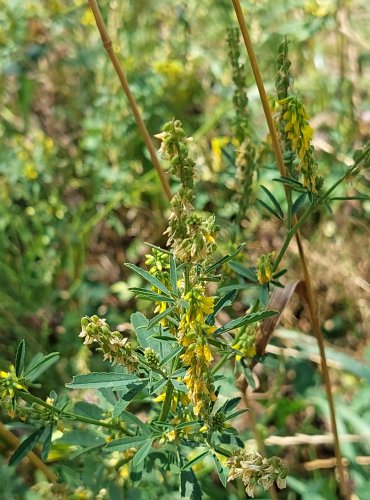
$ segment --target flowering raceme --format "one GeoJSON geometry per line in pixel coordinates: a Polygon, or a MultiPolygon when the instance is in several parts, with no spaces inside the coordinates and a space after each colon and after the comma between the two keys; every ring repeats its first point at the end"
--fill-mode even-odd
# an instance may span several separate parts
{"type": "Polygon", "coordinates": [[[284,112],[281,117],[287,138],[290,142],[291,148],[297,155],[298,159],[297,167],[299,172],[303,174],[303,183],[311,192],[316,193],[322,187],[323,181],[322,177],[318,176],[318,166],[314,156],[314,150],[311,144],[314,132],[308,121],[309,118],[305,110],[303,103],[295,96],[290,96],[277,102],[284,107],[284,112]]]}

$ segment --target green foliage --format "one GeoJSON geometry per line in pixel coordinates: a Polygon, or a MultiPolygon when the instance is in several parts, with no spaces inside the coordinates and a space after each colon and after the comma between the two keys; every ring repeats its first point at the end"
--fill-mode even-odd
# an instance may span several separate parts
{"type": "MultiPolygon", "coordinates": [[[[338,498],[333,469],[309,469],[332,455],[332,445],[325,441],[329,419],[326,399],[316,367],[320,354],[311,336],[281,328],[276,332],[267,354],[255,352],[261,330],[281,312],[268,305],[272,293],[299,276],[295,254],[286,252],[298,228],[310,241],[324,330],[329,344],[326,350],[335,396],[339,433],[361,436],[359,441],[341,443],[356,495],[365,499],[370,474],[360,460],[369,454],[367,439],[370,419],[367,365],[359,360],[365,345],[366,259],[365,227],[369,209],[366,183],[369,164],[368,117],[367,4],[341,5],[340,16],[332,2],[244,2],[252,37],[267,88],[276,94],[271,100],[288,175],[278,177],[250,69],[233,18],[231,2],[140,2],[98,2],[151,136],[170,118],[178,116],[195,139],[188,140],[179,120],[168,121],[160,135],[163,164],[167,161],[174,195],[167,235],[172,248],[163,248],[167,204],[113,70],[102,48],[91,12],[83,1],[53,2],[5,2],[0,13],[2,144],[0,155],[0,343],[4,352],[0,365],[0,394],[4,425],[20,436],[18,449],[9,451],[1,433],[0,450],[12,467],[0,464],[2,491],[7,498],[205,498],[245,498],[243,483],[227,481],[240,453],[245,454],[242,477],[248,492],[265,499],[262,488],[279,479],[283,487],[285,470],[270,456],[277,455],[290,466],[286,491],[279,491],[280,498],[338,498]],[[60,476],[58,484],[49,484],[23,460],[32,449],[60,476]],[[257,416],[256,430],[252,431],[245,403],[238,398],[244,383],[258,394],[248,404],[257,416]],[[256,437],[266,443],[266,457],[252,456],[256,437]],[[287,443],[297,434],[308,436],[301,445],[287,443]],[[256,362],[264,363],[257,377],[252,368],[256,362]],[[145,257],[144,241],[150,241],[151,253],[145,257]],[[83,347],[77,333],[81,316],[83,347]],[[311,444],[310,437],[324,440],[311,444]],[[253,466],[260,472],[251,477],[253,466]]],[[[307,320],[298,307],[290,309],[282,324],[309,332],[307,320]]]]}

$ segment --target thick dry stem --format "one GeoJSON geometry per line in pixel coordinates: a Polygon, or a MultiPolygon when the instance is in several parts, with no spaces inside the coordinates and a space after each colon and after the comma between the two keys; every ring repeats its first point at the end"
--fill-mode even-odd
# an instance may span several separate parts
{"type": "MultiPolygon", "coordinates": [[[[307,298],[310,316],[310,320],[313,332],[317,340],[320,352],[323,377],[330,411],[330,417],[332,429],[335,439],[334,447],[336,456],[340,490],[343,498],[349,498],[350,494],[341,455],[336,420],[334,404],[331,387],[329,372],[327,365],[326,360],[323,336],[319,324],[318,315],[314,293],[300,234],[298,230],[296,236],[302,269],[306,284],[307,298]]],[[[254,75],[270,133],[273,147],[278,167],[281,175],[286,177],[286,171],[279,142],[263,81],[249,34],[239,0],[232,0],[233,5],[254,75]]],[[[287,199],[290,195],[290,190],[286,188],[287,199]]]]}

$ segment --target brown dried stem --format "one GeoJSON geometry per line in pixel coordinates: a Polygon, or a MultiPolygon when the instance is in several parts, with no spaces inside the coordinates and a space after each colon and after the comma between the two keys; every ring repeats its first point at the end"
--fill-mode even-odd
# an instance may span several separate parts
{"type": "MultiPolygon", "coordinates": [[[[315,297],[310,274],[308,268],[300,233],[298,230],[296,236],[302,269],[306,287],[308,305],[312,330],[317,340],[322,361],[321,365],[326,392],[329,405],[332,431],[335,437],[334,446],[337,463],[337,468],[339,476],[339,485],[343,498],[349,498],[349,490],[342,461],[336,420],[334,403],[332,393],[329,372],[326,359],[323,336],[319,324],[317,306],[317,301],[315,297]]],[[[270,134],[275,155],[278,167],[281,175],[286,177],[286,171],[279,142],[263,81],[244,17],[239,0],[232,0],[233,5],[242,35],[256,82],[261,100],[270,134]]],[[[285,189],[288,200],[291,195],[289,189],[285,189]]]]}
{"type": "Polygon", "coordinates": [[[142,117],[134,97],[130,89],[124,70],[117,57],[113,49],[112,43],[104,22],[98,5],[96,0],[89,0],[89,4],[92,11],[105,49],[119,78],[122,87],[126,95],[137,125],[150,155],[152,163],[158,174],[163,189],[168,200],[171,200],[172,195],[167,178],[159,162],[155,148],[144,121],[142,117]]]}
{"type": "MultiPolygon", "coordinates": [[[[27,456],[30,461],[34,467],[42,471],[50,482],[55,483],[58,481],[57,475],[49,469],[35,453],[31,451],[27,456]]],[[[10,445],[15,449],[20,445],[19,439],[11,432],[0,422],[0,436],[10,445]]]]}

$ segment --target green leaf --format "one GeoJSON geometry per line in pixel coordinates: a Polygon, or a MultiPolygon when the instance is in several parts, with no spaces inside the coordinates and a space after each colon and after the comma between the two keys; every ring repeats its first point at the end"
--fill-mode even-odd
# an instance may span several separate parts
{"type": "Polygon", "coordinates": [[[219,311],[223,309],[225,307],[232,305],[237,295],[237,290],[231,290],[218,300],[214,307],[213,313],[207,316],[206,320],[206,324],[211,325],[213,326],[215,322],[215,317],[219,311]]]}
{"type": "Polygon", "coordinates": [[[200,421],[191,421],[189,422],[183,422],[175,426],[176,431],[177,430],[180,430],[184,428],[199,425],[199,426],[203,423],[200,421]]]}
{"type": "Polygon", "coordinates": [[[160,392],[163,387],[168,383],[168,380],[166,379],[161,379],[153,384],[149,393],[152,395],[153,394],[157,392],[160,392]]]}
{"type": "Polygon", "coordinates": [[[282,221],[284,218],[284,213],[282,209],[280,204],[273,194],[265,187],[262,184],[261,187],[263,190],[267,195],[273,204],[276,210],[280,217],[279,217],[282,221]]]}
{"type": "Polygon", "coordinates": [[[160,251],[161,252],[169,255],[171,256],[172,254],[173,256],[172,251],[170,251],[155,245],[147,242],[144,243],[151,248],[153,248],[160,251]]]}
{"type": "Polygon", "coordinates": [[[226,416],[225,421],[232,419],[238,416],[239,415],[249,411],[249,408],[244,408],[226,416]]]}
{"type": "Polygon", "coordinates": [[[267,284],[263,285],[260,285],[259,288],[258,293],[258,297],[260,301],[263,306],[267,306],[269,299],[269,288],[267,284]]]}
{"type": "Polygon", "coordinates": [[[153,439],[148,439],[150,440],[145,441],[143,445],[139,448],[134,456],[133,461],[133,466],[135,467],[141,463],[147,456],[150,451],[152,445],[153,439]]]}
{"type": "Polygon", "coordinates": [[[148,272],[144,270],[133,264],[127,263],[124,265],[139,275],[145,280],[147,281],[158,289],[165,295],[170,296],[171,294],[170,290],[168,290],[166,286],[148,272]]]}
{"type": "Polygon", "coordinates": [[[292,215],[295,215],[303,206],[306,202],[307,198],[307,194],[305,192],[298,196],[298,197],[295,201],[292,206],[292,215]]]}
{"type": "Polygon", "coordinates": [[[47,460],[51,447],[51,443],[53,428],[53,424],[49,424],[46,428],[45,430],[45,434],[41,455],[41,457],[44,462],[47,460]]]}
{"type": "Polygon", "coordinates": [[[225,488],[227,484],[227,478],[224,467],[223,466],[217,456],[213,453],[212,454],[215,464],[216,468],[220,481],[225,488]]]}
{"type": "Polygon", "coordinates": [[[209,274],[211,272],[215,269],[229,261],[235,256],[244,248],[245,244],[243,243],[238,247],[236,251],[229,255],[227,255],[223,257],[205,269],[205,274],[209,274]]]}
{"type": "Polygon", "coordinates": [[[135,415],[125,410],[121,413],[121,419],[125,421],[126,423],[130,425],[134,425],[140,428],[142,434],[147,440],[148,436],[151,436],[151,432],[149,426],[143,422],[135,415]]]}
{"type": "Polygon", "coordinates": [[[152,328],[153,329],[148,329],[149,321],[141,312],[136,312],[131,315],[130,320],[132,325],[134,329],[139,343],[144,349],[148,347],[152,348],[158,352],[160,351],[160,345],[161,343],[153,338],[153,334],[158,333],[158,329],[152,328]]]}
{"type": "Polygon", "coordinates": [[[364,201],[370,200],[370,197],[364,194],[357,194],[359,195],[349,196],[340,196],[330,197],[330,201],[341,200],[360,200],[364,201]]]}
{"type": "Polygon", "coordinates": [[[253,283],[247,282],[248,283],[240,284],[233,284],[221,287],[218,289],[218,293],[222,294],[225,293],[229,292],[231,290],[243,290],[249,288],[253,286],[254,287],[258,285],[257,283],[253,283]]]}
{"type": "Polygon", "coordinates": [[[274,279],[278,279],[279,278],[287,273],[287,269],[282,269],[282,270],[278,272],[273,274],[274,279]]]}
{"type": "Polygon", "coordinates": [[[45,371],[59,360],[60,355],[57,351],[49,354],[38,359],[35,363],[28,367],[27,371],[24,376],[26,380],[33,382],[36,379],[45,371]]]}
{"type": "Polygon", "coordinates": [[[283,219],[277,211],[262,200],[258,198],[257,199],[256,201],[264,208],[269,212],[275,217],[281,221],[283,221],[283,219]]]}
{"type": "Polygon", "coordinates": [[[226,332],[255,322],[264,320],[265,319],[279,314],[278,311],[272,310],[268,310],[266,311],[258,312],[247,315],[241,318],[236,319],[229,322],[215,331],[215,334],[218,334],[226,332]]]}
{"type": "Polygon", "coordinates": [[[217,413],[221,412],[226,413],[232,410],[238,405],[241,400],[241,398],[240,397],[237,397],[227,400],[217,412],[217,413]]]}
{"type": "Polygon", "coordinates": [[[184,383],[173,378],[171,378],[171,382],[174,388],[179,391],[184,392],[186,393],[188,390],[187,386],[184,383]]]}
{"type": "Polygon", "coordinates": [[[128,390],[116,404],[114,407],[112,415],[116,419],[126,408],[135,397],[138,394],[145,388],[148,383],[148,380],[145,380],[143,383],[134,385],[133,387],[128,390]]]}
{"type": "Polygon", "coordinates": [[[127,437],[119,439],[113,440],[106,445],[105,448],[110,451],[123,451],[133,447],[138,449],[140,447],[148,440],[148,436],[134,436],[132,437],[127,437]]]}
{"type": "Polygon", "coordinates": [[[170,314],[172,313],[172,312],[175,308],[175,306],[171,306],[171,307],[166,308],[163,312],[151,319],[148,325],[148,329],[150,329],[156,325],[158,323],[164,318],[170,314]]]}
{"type": "Polygon", "coordinates": [[[137,298],[142,298],[140,299],[156,302],[160,301],[162,302],[173,303],[174,301],[175,300],[165,295],[161,295],[155,292],[142,288],[130,287],[129,290],[133,292],[137,298]]]}
{"type": "Polygon", "coordinates": [[[21,340],[17,347],[15,364],[16,376],[19,377],[21,376],[24,368],[25,352],[25,341],[21,340]]]}
{"type": "Polygon", "coordinates": [[[279,178],[274,178],[273,180],[277,182],[281,183],[290,187],[294,190],[300,192],[307,193],[307,191],[302,184],[294,179],[288,177],[282,176],[279,178]]]}
{"type": "Polygon", "coordinates": [[[197,480],[195,474],[191,468],[188,470],[180,470],[180,488],[181,496],[184,497],[191,498],[191,500],[202,500],[202,491],[197,480]]]}
{"type": "Polygon", "coordinates": [[[36,430],[25,439],[18,447],[11,456],[9,460],[9,466],[15,465],[21,461],[34,447],[41,437],[45,429],[45,425],[36,430]]]}
{"type": "Polygon", "coordinates": [[[94,404],[83,401],[78,401],[74,406],[74,413],[78,414],[79,415],[86,416],[97,420],[101,420],[103,417],[103,410],[98,406],[94,404]]]}
{"type": "Polygon", "coordinates": [[[187,368],[185,367],[181,367],[171,374],[171,377],[174,378],[180,377],[184,375],[185,375],[186,371],[187,373],[187,368]]]}
{"type": "Polygon", "coordinates": [[[66,387],[74,389],[82,389],[93,388],[97,389],[106,388],[111,388],[113,387],[118,388],[122,386],[126,386],[133,383],[140,381],[135,375],[129,374],[110,372],[94,372],[84,375],[78,375],[73,377],[73,382],[66,384],[66,387]]]}
{"type": "Polygon", "coordinates": [[[247,279],[252,282],[257,283],[258,283],[256,272],[254,267],[249,268],[245,268],[244,266],[237,262],[232,261],[229,265],[231,269],[239,275],[247,279]]]}
{"type": "Polygon", "coordinates": [[[196,457],[191,460],[186,462],[181,468],[181,470],[187,470],[189,469],[195,464],[201,460],[206,456],[208,455],[210,451],[208,450],[207,450],[196,457]]]}
{"type": "Polygon", "coordinates": [[[252,373],[249,367],[242,363],[244,374],[248,383],[254,391],[256,388],[256,386],[254,378],[252,373]]]}
{"type": "Polygon", "coordinates": [[[181,346],[178,347],[170,352],[164,359],[160,362],[159,367],[161,367],[167,363],[169,361],[176,356],[182,351],[183,347],[181,346]]]}
{"type": "Polygon", "coordinates": [[[153,335],[151,338],[163,341],[165,341],[169,342],[169,341],[173,342],[177,342],[177,339],[173,337],[169,336],[161,335],[153,335]]]}
{"type": "Polygon", "coordinates": [[[101,436],[99,436],[92,431],[86,429],[84,430],[74,430],[67,432],[59,439],[58,438],[58,443],[62,443],[71,445],[88,447],[93,446],[101,446],[105,444],[105,439],[101,436]]]}
{"type": "Polygon", "coordinates": [[[173,293],[177,294],[178,290],[177,285],[177,273],[175,260],[172,254],[170,257],[170,275],[171,285],[173,293]]]}

